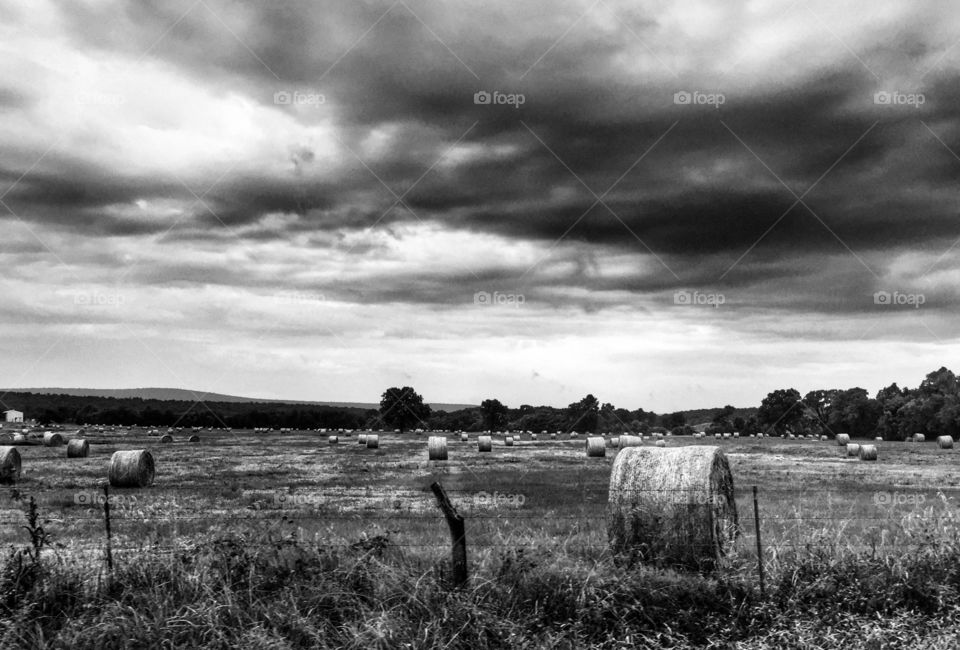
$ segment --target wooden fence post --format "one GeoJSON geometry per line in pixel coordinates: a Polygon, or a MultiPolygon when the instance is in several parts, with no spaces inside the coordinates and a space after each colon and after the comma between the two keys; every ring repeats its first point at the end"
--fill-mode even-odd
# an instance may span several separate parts
{"type": "Polygon", "coordinates": [[[756,543],[758,561],[759,581],[761,597],[765,599],[765,586],[764,571],[762,549],[759,511],[757,493],[757,487],[753,485],[753,499],[755,523],[756,543]]]}
{"type": "Polygon", "coordinates": [[[111,542],[111,528],[110,515],[109,492],[109,485],[104,482],[103,489],[105,498],[104,505],[104,513],[106,533],[106,552],[108,567],[112,573],[113,568],[113,564],[111,542]]]}
{"type": "Polygon", "coordinates": [[[457,513],[440,483],[435,481],[430,486],[445,517],[450,530],[452,542],[452,553],[453,581],[455,586],[460,587],[466,585],[468,577],[465,530],[464,518],[457,513]]]}

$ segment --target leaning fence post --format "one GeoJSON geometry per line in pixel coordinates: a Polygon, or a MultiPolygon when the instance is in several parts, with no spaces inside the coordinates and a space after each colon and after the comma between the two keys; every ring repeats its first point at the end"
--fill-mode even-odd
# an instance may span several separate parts
{"type": "Polygon", "coordinates": [[[753,485],[753,498],[755,525],[756,542],[759,576],[759,581],[761,597],[765,599],[765,588],[764,571],[762,549],[759,510],[758,506],[757,487],[753,485]]]}
{"type": "Polygon", "coordinates": [[[103,489],[105,498],[104,505],[104,514],[106,534],[106,553],[108,568],[112,572],[113,568],[113,564],[111,542],[111,528],[110,515],[109,492],[109,485],[104,482],[103,489]]]}
{"type": "Polygon", "coordinates": [[[464,518],[457,513],[440,483],[435,481],[430,486],[445,517],[450,530],[452,541],[452,555],[453,579],[455,586],[464,586],[468,580],[465,529],[464,518]]]}

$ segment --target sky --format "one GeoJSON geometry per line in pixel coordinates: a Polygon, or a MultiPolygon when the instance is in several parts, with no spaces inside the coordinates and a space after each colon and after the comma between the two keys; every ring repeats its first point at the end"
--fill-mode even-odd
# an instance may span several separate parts
{"type": "Polygon", "coordinates": [[[917,385],[928,371],[956,364],[960,331],[960,15],[950,1],[742,1],[486,0],[436,1],[0,0],[0,342],[4,386],[175,387],[265,398],[375,402],[388,386],[412,385],[429,402],[567,405],[590,393],[619,407],[665,411],[730,405],[755,406],[772,390],[917,385]]]}

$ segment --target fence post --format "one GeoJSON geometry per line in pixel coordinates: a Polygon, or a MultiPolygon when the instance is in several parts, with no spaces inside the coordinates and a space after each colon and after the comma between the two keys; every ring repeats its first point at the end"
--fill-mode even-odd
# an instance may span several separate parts
{"type": "Polygon", "coordinates": [[[450,530],[452,541],[453,584],[458,587],[466,585],[468,578],[465,531],[465,525],[463,517],[457,513],[440,483],[436,481],[430,486],[444,515],[450,530]]]}
{"type": "Polygon", "coordinates": [[[108,568],[112,572],[113,568],[113,564],[111,542],[111,528],[110,515],[109,492],[109,487],[108,483],[103,483],[103,489],[105,498],[104,505],[104,512],[106,535],[106,552],[108,568]]]}
{"type": "Polygon", "coordinates": [[[758,559],[759,581],[761,597],[765,599],[765,583],[761,536],[760,521],[757,492],[757,486],[753,486],[753,498],[755,525],[756,541],[757,555],[758,559]]]}

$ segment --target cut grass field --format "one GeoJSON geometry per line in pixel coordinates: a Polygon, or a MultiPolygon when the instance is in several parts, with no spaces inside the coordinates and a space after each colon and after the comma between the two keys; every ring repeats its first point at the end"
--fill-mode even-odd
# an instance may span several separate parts
{"type": "Polygon", "coordinates": [[[712,576],[689,576],[663,570],[618,568],[607,554],[604,514],[613,449],[603,458],[587,458],[583,440],[520,440],[508,448],[499,437],[488,455],[450,433],[448,462],[427,461],[427,436],[382,434],[379,450],[356,444],[357,431],[330,446],[324,433],[201,432],[201,443],[188,443],[185,430],[170,445],[138,431],[90,434],[90,457],[67,460],[64,447],[22,446],[23,476],[16,486],[0,490],[0,543],[23,546],[23,505],[32,496],[53,544],[42,560],[49,573],[41,593],[25,591],[11,602],[8,565],[3,630],[28,648],[49,640],[63,647],[92,647],[110,640],[110,610],[155,645],[179,633],[182,647],[563,647],[638,645],[683,647],[739,641],[744,648],[787,647],[790,633],[826,644],[793,647],[898,647],[884,643],[920,633],[928,648],[959,632],[949,620],[957,620],[959,455],[931,444],[880,442],[878,463],[851,460],[833,441],[667,438],[667,445],[719,445],[729,455],[744,534],[723,568],[712,576]],[[158,470],[152,488],[110,490],[115,570],[109,581],[103,567],[104,529],[102,507],[96,502],[113,450],[151,448],[158,470]],[[439,479],[466,520],[471,589],[452,593],[442,584],[449,559],[449,534],[428,486],[439,479]],[[768,594],[759,596],[752,508],[752,486],[758,486],[768,594]],[[43,610],[42,622],[16,628],[18,619],[43,610]],[[817,619],[834,632],[836,644],[815,632],[817,619]],[[326,602],[324,594],[341,594],[342,602],[326,602]],[[80,603],[97,602],[96,612],[80,603]]]}

